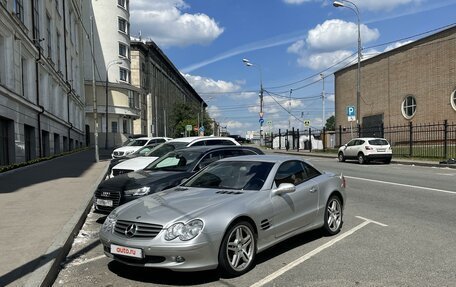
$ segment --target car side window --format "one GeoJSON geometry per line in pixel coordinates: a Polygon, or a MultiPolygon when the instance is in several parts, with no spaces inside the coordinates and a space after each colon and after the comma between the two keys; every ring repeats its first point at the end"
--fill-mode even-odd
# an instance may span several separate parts
{"type": "Polygon", "coordinates": [[[167,141],[164,139],[156,139],[155,142],[158,143],[162,143],[167,141]]]}
{"type": "Polygon", "coordinates": [[[306,180],[306,174],[300,161],[292,160],[294,161],[288,161],[282,164],[277,171],[276,175],[274,179],[275,183],[277,187],[282,183],[290,183],[296,185],[300,184],[306,180]]]}
{"type": "Polygon", "coordinates": [[[235,145],[232,141],[226,140],[220,140],[221,144],[224,145],[235,145]]]}
{"type": "Polygon", "coordinates": [[[314,178],[320,175],[321,175],[321,173],[313,167],[308,164],[304,163],[301,164],[303,165],[305,172],[305,176],[304,181],[306,181],[310,179],[314,178]]]}
{"type": "Polygon", "coordinates": [[[207,154],[201,159],[199,163],[195,169],[196,171],[201,169],[205,167],[211,163],[223,158],[224,156],[225,151],[215,151],[207,154]]]}
{"type": "Polygon", "coordinates": [[[347,145],[347,147],[352,146],[354,146],[356,142],[356,140],[351,140],[347,145]]]}
{"type": "Polygon", "coordinates": [[[199,141],[194,143],[190,146],[204,146],[205,145],[205,141],[199,141]]]}
{"type": "Polygon", "coordinates": [[[213,139],[215,140],[206,140],[204,141],[206,146],[221,145],[222,145],[221,140],[213,139]]]}

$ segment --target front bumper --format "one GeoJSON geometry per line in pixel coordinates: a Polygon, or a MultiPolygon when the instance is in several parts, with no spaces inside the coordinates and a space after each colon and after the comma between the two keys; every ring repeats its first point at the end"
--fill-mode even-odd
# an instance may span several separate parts
{"type": "MultiPolygon", "coordinates": [[[[137,240],[121,239],[114,235],[109,235],[110,239],[100,233],[100,240],[103,246],[103,249],[106,256],[124,264],[134,266],[145,267],[162,268],[177,271],[182,271],[186,272],[195,271],[209,270],[217,268],[218,264],[218,252],[221,240],[210,240],[207,234],[202,233],[197,237],[202,237],[198,240],[191,240],[192,243],[188,242],[165,242],[160,235],[153,239],[145,240],[137,240]],[[112,254],[110,250],[111,244],[135,248],[139,248],[143,250],[143,258],[136,258],[112,254]]],[[[219,235],[215,237],[221,238],[219,235]]]]}

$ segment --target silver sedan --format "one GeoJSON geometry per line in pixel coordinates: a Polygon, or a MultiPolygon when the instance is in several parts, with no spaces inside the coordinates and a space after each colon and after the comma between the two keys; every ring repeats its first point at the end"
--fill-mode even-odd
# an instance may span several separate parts
{"type": "Polygon", "coordinates": [[[321,228],[329,235],[337,234],[342,226],[342,218],[345,201],[345,180],[343,176],[328,172],[322,172],[300,157],[277,155],[259,155],[228,158],[217,161],[190,178],[180,186],[141,198],[121,206],[112,211],[105,221],[100,232],[100,238],[107,256],[128,265],[163,268],[179,271],[193,271],[219,268],[227,276],[238,276],[250,270],[254,265],[256,254],[288,238],[313,229],[321,228]]]}

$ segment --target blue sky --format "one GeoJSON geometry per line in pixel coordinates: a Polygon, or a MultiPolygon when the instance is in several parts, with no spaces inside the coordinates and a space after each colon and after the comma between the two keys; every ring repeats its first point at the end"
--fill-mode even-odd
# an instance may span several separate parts
{"type": "MultiPolygon", "coordinates": [[[[269,121],[273,131],[284,130],[290,126],[303,129],[302,120],[309,120],[313,128],[320,128],[327,118],[334,114],[334,83],[333,72],[347,65],[356,63],[357,39],[357,18],[355,12],[345,7],[335,8],[332,1],[318,0],[131,0],[131,36],[141,35],[142,39],[155,41],[206,102],[211,116],[231,133],[245,136],[248,131],[259,131],[259,99],[260,75],[264,89],[264,130],[269,131],[269,121]],[[322,101],[323,81],[320,73],[324,75],[325,101],[325,120],[323,121],[323,105],[322,101]],[[249,59],[254,66],[248,67],[242,63],[243,58],[249,59]]],[[[358,7],[361,25],[362,54],[364,59],[436,32],[440,28],[456,23],[456,0],[350,0],[358,7]]]]}

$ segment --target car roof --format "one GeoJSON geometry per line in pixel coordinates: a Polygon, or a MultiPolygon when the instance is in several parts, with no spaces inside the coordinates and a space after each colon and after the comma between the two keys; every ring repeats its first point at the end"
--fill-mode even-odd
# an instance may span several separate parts
{"type": "Polygon", "coordinates": [[[171,138],[163,137],[141,137],[133,139],[136,140],[144,140],[159,139],[169,139],[171,138]]]}
{"type": "Polygon", "coordinates": [[[377,139],[386,140],[385,138],[375,137],[362,137],[360,138],[354,138],[354,139],[369,140],[373,140],[377,139]]]}
{"type": "Polygon", "coordinates": [[[230,157],[219,160],[220,161],[250,161],[265,162],[280,163],[291,160],[297,160],[309,163],[301,157],[300,156],[286,155],[273,155],[269,154],[267,155],[249,155],[238,157],[230,157]]]}
{"type": "Polygon", "coordinates": [[[215,140],[219,139],[228,140],[234,142],[236,142],[236,140],[232,138],[228,137],[224,137],[206,136],[191,136],[193,137],[188,137],[176,138],[169,141],[172,142],[183,142],[190,143],[202,140],[207,140],[207,139],[211,140],[215,140]]]}
{"type": "Polygon", "coordinates": [[[246,149],[254,151],[263,153],[264,152],[260,149],[256,147],[247,146],[227,145],[214,145],[210,146],[193,146],[182,149],[175,150],[175,152],[182,152],[195,151],[204,152],[216,150],[235,149],[246,149]]]}

